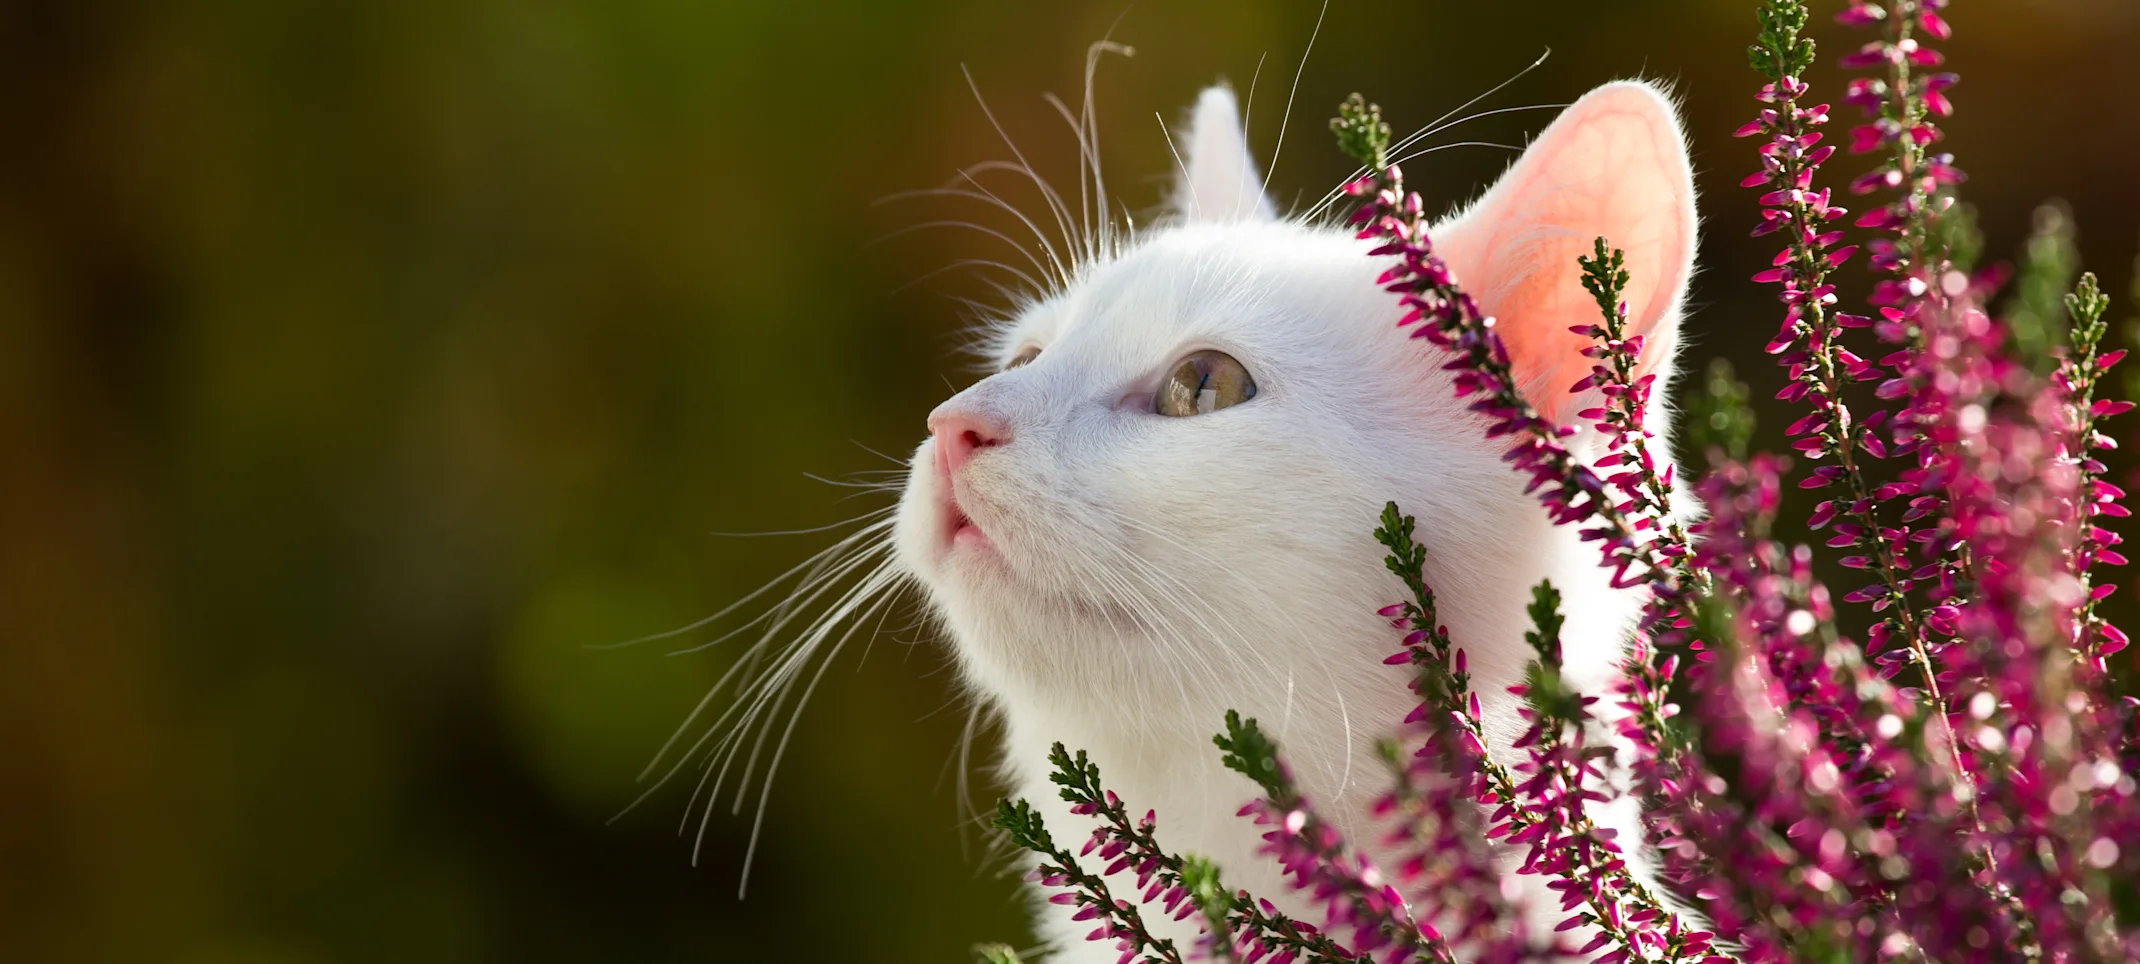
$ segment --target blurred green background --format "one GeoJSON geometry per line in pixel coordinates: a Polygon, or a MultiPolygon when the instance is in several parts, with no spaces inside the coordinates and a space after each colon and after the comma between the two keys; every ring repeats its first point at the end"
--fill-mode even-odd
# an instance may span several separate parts
{"type": "MultiPolygon", "coordinates": [[[[1155,207],[1172,162],[1154,114],[1173,120],[1212,79],[1258,80],[1251,137],[1265,159],[1276,145],[1284,94],[1316,19],[1313,3],[1171,0],[1095,3],[388,0],[349,5],[275,0],[8,0],[0,18],[0,961],[961,961],[975,939],[1026,940],[1013,884],[962,814],[952,767],[965,715],[940,645],[895,617],[866,658],[852,646],[805,712],[769,808],[748,899],[735,896],[750,817],[715,816],[698,866],[677,829],[689,792],[673,787],[614,823],[642,766],[738,648],[671,657],[667,645],[589,649],[712,614],[829,542],[829,534],[739,540],[709,533],[822,526],[885,501],[807,479],[882,469],[920,439],[927,410],[963,380],[960,297],[999,301],[978,275],[953,272],[901,287],[958,259],[1007,253],[977,232],[894,230],[943,217],[1006,222],[955,200],[871,204],[1004,154],[959,73],[964,63],[1020,145],[1059,184],[1074,181],[1074,145],[1039,95],[1079,92],[1085,46],[1110,28],[1139,54],[1103,63],[1098,88],[1108,172],[1132,209],[1155,207]]],[[[1685,97],[1708,221],[1691,360],[1728,353],[1764,396],[1780,383],[1757,353],[1778,317],[1767,292],[1745,281],[1771,250],[1748,240],[1750,147],[1728,135],[1753,109],[1745,0],[1337,3],[1305,71],[1273,186],[1283,200],[1314,200],[1343,173],[1323,124],[1331,104],[1362,89],[1404,127],[1453,109],[1551,47],[1552,59],[1483,106],[1559,103],[1616,76],[1665,78],[1685,97]]],[[[2140,221],[2140,5],[2127,0],[1961,0],[1949,62],[1964,75],[1950,135],[1995,259],[2018,251],[2039,200],[2063,197],[2124,318],[2140,221]]],[[[1466,147],[1407,166],[1437,203],[1465,198],[1507,163],[1506,151],[1466,147]]],[[[1483,118],[1440,139],[1519,143],[1551,114],[1483,118]]],[[[1821,14],[1824,63],[1852,41],[1821,14]]],[[[972,803],[994,799],[978,761],[972,803]]]]}

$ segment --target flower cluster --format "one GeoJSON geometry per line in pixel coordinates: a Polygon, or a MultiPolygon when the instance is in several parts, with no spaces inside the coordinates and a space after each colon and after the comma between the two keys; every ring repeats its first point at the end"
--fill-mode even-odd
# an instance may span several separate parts
{"type": "Polygon", "coordinates": [[[1083,757],[1056,751],[1057,781],[1075,812],[1100,819],[1085,851],[1111,863],[1090,875],[1054,846],[1024,803],[1005,804],[998,823],[1045,861],[1037,877],[1132,960],[1181,961],[1100,878],[1132,873],[1144,904],[1182,919],[1202,911],[1205,935],[1185,956],[1286,962],[1621,961],[2112,961],[2140,959],[2140,921],[2117,913],[2140,869],[2140,702],[2115,695],[2115,660],[2129,640],[2098,608],[2114,587],[2094,567],[2125,563],[2109,521],[2128,515],[2104,465],[2109,419],[2134,407],[2101,392],[2124,350],[2103,350],[2107,301],[2087,274],[2065,304],[2072,332],[2046,363],[2023,357],[1988,304],[2002,276],[1970,273],[1966,224],[1942,220],[1961,174],[1934,146],[1954,78],[1921,39],[1946,40],[1945,0],[1852,0],[1840,19],[1879,34],[1842,64],[1874,73],[1851,80],[1846,99],[1869,113],[1852,146],[1879,159],[1851,188],[1886,198],[1855,222],[1872,254],[1868,315],[1839,312],[1838,273],[1859,249],[1819,172],[1835,153],[1804,76],[1816,58],[1797,0],[1760,0],[1752,65],[1764,75],[1759,115],[1738,134],[1759,139],[1760,235],[1784,242],[1757,282],[1779,284],[1783,324],[1770,345],[1790,377],[1778,399],[1810,408],[1785,431],[1796,457],[1812,464],[1799,486],[1826,495],[1809,513],[1838,566],[1873,578],[1835,597],[1815,574],[1818,552],[1772,534],[1793,459],[1742,452],[1751,417],[1728,369],[1711,376],[1707,421],[1724,432],[1696,489],[1710,515],[1692,526],[1674,516],[1672,471],[1648,432],[1650,385],[1621,300],[1628,272],[1606,238],[1575,265],[1597,304],[1588,376],[1571,389],[1603,399],[1578,417],[1606,441],[1603,459],[1587,465],[1566,442],[1585,426],[1558,426],[1522,397],[1495,329],[1434,250],[1419,197],[1405,189],[1377,110],[1355,96],[1332,123],[1341,147],[1370,172],[1347,186],[1403,326],[1442,351],[1453,384],[1557,523],[1579,526],[1619,585],[1651,594],[1622,677],[1610,693],[1580,693],[1560,675],[1558,593],[1535,586],[1519,739],[1491,746],[1463,646],[1441,625],[1410,519],[1388,505],[1375,534],[1410,598],[1380,611],[1399,632],[1416,707],[1383,749],[1393,786],[1375,802],[1394,876],[1386,878],[1303,799],[1275,745],[1250,721],[1229,713],[1219,748],[1262,792],[1240,811],[1265,829],[1265,851],[1324,916],[1322,927],[1281,916],[1273,904],[1224,888],[1210,862],[1160,850],[1151,813],[1136,821],[1083,757]],[[1536,934],[1512,880],[1532,876],[1559,900],[1559,929],[1536,934]],[[1644,840],[1618,840],[1596,817],[1620,793],[1641,799],[1644,840]],[[1861,642],[1839,625],[1837,601],[1866,605],[1873,619],[1861,642]],[[1871,361],[1843,343],[1868,332],[1882,344],[1871,361]],[[1654,879],[1629,868],[1643,846],[1660,864],[1654,879]]]}

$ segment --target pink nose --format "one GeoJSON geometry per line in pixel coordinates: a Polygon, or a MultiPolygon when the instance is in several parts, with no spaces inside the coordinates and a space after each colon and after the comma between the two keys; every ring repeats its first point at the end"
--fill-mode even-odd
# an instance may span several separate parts
{"type": "Polygon", "coordinates": [[[929,427],[936,441],[936,457],[940,471],[948,478],[979,450],[1008,443],[1011,437],[1008,426],[999,420],[970,413],[940,411],[929,418],[929,427]]]}

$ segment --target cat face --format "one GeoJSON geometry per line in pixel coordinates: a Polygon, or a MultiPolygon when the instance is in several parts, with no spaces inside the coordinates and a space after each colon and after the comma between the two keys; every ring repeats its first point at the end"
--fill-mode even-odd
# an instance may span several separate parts
{"type": "MultiPolygon", "coordinates": [[[[1182,706],[1202,729],[1219,706],[1253,704],[1249,691],[1371,672],[1393,642],[1373,611],[1398,597],[1370,534],[1377,511],[1392,498],[1416,516],[1452,624],[1498,622],[1538,571],[1591,583],[1595,554],[1547,524],[1476,419],[1451,393],[1438,350],[1396,327],[1396,299],[1374,283],[1383,266],[1348,229],[1278,219],[1261,193],[1229,92],[1214,88],[1197,105],[1171,222],[1024,311],[998,334],[996,372],[938,406],[916,455],[898,515],[895,546],[904,567],[924,584],[972,682],[1004,700],[1135,698],[1182,706]]],[[[1681,297],[1693,254],[1692,188],[1673,109],[1652,87],[1617,83],[1572,106],[1476,206],[1436,227],[1434,237],[1462,283],[1495,315],[1534,404],[1564,420],[1595,401],[1565,393],[1590,368],[1568,326],[1591,322],[1596,310],[1578,284],[1575,259],[1600,234],[1628,251],[1632,324],[1650,338],[1643,364],[1667,376],[1681,297]]]]}

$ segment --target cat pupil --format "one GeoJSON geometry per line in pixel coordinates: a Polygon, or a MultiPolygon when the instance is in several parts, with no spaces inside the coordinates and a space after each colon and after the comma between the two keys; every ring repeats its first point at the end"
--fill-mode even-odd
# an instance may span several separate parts
{"type": "Polygon", "coordinates": [[[1176,365],[1155,396],[1154,409],[1158,414],[1179,417],[1209,413],[1253,399],[1257,392],[1253,379],[1242,364],[1224,352],[1205,350],[1188,355],[1176,365]]]}

